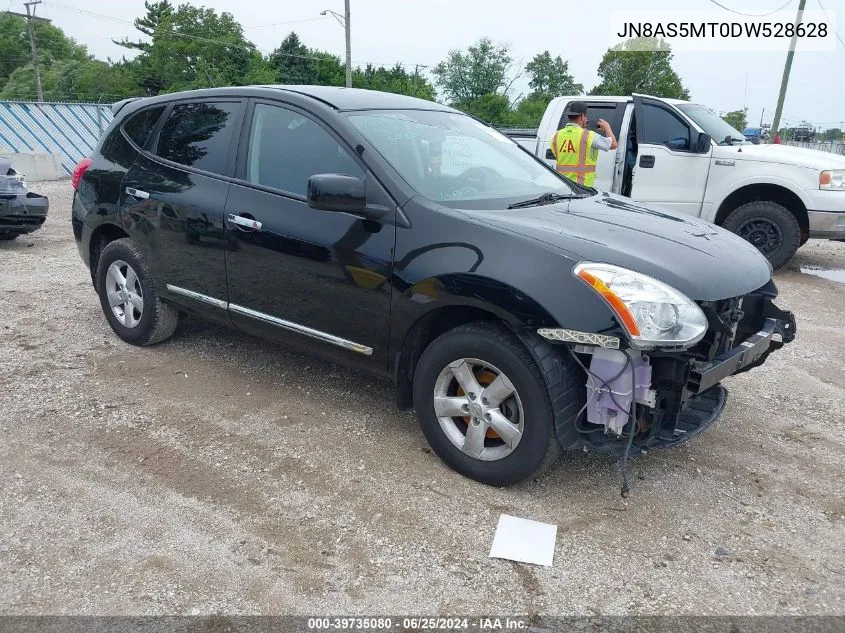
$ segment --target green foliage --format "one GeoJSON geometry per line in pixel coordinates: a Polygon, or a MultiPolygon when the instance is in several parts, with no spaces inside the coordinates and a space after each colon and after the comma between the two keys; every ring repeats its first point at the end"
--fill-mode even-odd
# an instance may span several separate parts
{"type": "MultiPolygon", "coordinates": [[[[455,50],[449,52],[447,59],[439,63],[433,70],[436,85],[451,104],[463,104],[474,103],[489,94],[506,94],[513,80],[509,77],[512,61],[508,46],[494,44],[491,39],[485,37],[469,47],[466,52],[455,50]]],[[[496,100],[487,100],[485,108],[496,100]]]]}
{"type": "MultiPolygon", "coordinates": [[[[103,61],[88,59],[82,61],[67,59],[52,62],[49,66],[41,67],[42,86],[45,100],[56,101],[112,101],[132,92],[134,85],[134,78],[125,66],[118,64],[112,65],[103,61]]],[[[31,63],[15,70],[0,92],[1,99],[31,100],[34,96],[35,77],[33,67],[31,63]]]]}
{"type": "Polygon", "coordinates": [[[829,128],[822,133],[822,136],[825,141],[841,141],[843,136],[843,131],[839,127],[835,128],[829,128]]]}
{"type": "Polygon", "coordinates": [[[245,39],[241,25],[227,12],[218,13],[211,9],[184,4],[174,8],[170,1],[146,2],[147,15],[135,20],[135,26],[150,41],[131,41],[126,39],[116,43],[141,53],[132,61],[138,83],[148,94],[152,94],[212,86],[243,85],[250,73],[256,71],[255,58],[257,51],[252,43],[245,39]]]}
{"type": "Polygon", "coordinates": [[[583,91],[583,84],[575,82],[574,78],[569,72],[568,63],[559,56],[553,59],[548,50],[535,56],[526,66],[526,70],[530,77],[529,85],[532,90],[530,98],[545,98],[549,100],[554,97],[566,95],[580,95],[583,91]]]}
{"type": "Polygon", "coordinates": [[[601,81],[590,93],[594,95],[609,95],[626,96],[636,92],[667,98],[689,99],[690,95],[671,65],[673,57],[670,47],[664,41],[645,38],[633,38],[608,50],[599,65],[598,72],[601,81]]]}
{"type": "Polygon", "coordinates": [[[400,63],[391,68],[377,67],[369,64],[363,69],[354,69],[353,74],[352,86],[358,88],[363,88],[413,96],[432,101],[435,99],[434,88],[429,81],[417,73],[408,73],[400,63]]]}
{"type": "Polygon", "coordinates": [[[721,118],[726,122],[737,130],[741,132],[747,127],[747,108],[744,109],[728,112],[721,118]]]}
{"type": "Polygon", "coordinates": [[[511,125],[512,118],[512,114],[509,100],[506,95],[490,92],[477,97],[454,102],[453,106],[458,109],[468,113],[491,125],[498,126],[504,126],[511,125]]]}
{"type": "MultiPolygon", "coordinates": [[[[34,98],[36,91],[36,85],[31,64],[31,53],[29,35],[26,20],[19,16],[2,13],[0,17],[0,86],[5,86],[13,75],[18,72],[16,82],[9,90],[24,99],[34,98]],[[25,84],[27,75],[31,81],[25,84]],[[25,69],[29,65],[28,75],[25,69]]],[[[73,61],[84,63],[91,60],[86,48],[65,35],[61,30],[47,22],[35,21],[32,26],[38,44],[39,60],[42,73],[49,72],[50,67],[57,61],[73,61]]]]}
{"type": "MultiPolygon", "coordinates": [[[[517,127],[534,128],[539,127],[543,116],[551,98],[533,93],[528,98],[521,100],[514,111],[510,125],[517,127]]],[[[576,90],[570,94],[577,94],[581,91],[576,90]]]]}

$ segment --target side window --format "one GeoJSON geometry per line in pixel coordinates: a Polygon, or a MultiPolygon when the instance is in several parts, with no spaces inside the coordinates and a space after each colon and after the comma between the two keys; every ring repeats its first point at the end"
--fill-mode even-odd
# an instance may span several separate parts
{"type": "MultiPolygon", "coordinates": [[[[599,119],[604,119],[609,123],[615,135],[618,137],[621,129],[622,113],[624,109],[620,110],[617,103],[613,102],[587,102],[588,111],[587,113],[588,123],[587,128],[594,131],[598,130],[597,123],[599,119]]],[[[568,116],[564,114],[561,118],[558,128],[564,127],[568,122],[568,116]]]]}
{"type": "Polygon", "coordinates": [[[143,110],[131,116],[123,125],[123,130],[136,145],[143,148],[152,130],[164,111],[165,106],[160,106],[143,110]]]}
{"type": "Polygon", "coordinates": [[[188,166],[219,174],[224,174],[230,154],[234,123],[240,104],[235,102],[196,102],[176,105],[171,112],[160,133],[156,153],[160,157],[188,166]]]}
{"type": "Polygon", "coordinates": [[[690,130],[687,124],[674,114],[665,108],[646,103],[642,107],[637,109],[636,115],[641,124],[643,132],[642,137],[637,139],[639,143],[664,145],[674,150],[686,151],[690,150],[690,130]]]}
{"type": "Polygon", "coordinates": [[[281,107],[256,103],[254,113],[247,157],[246,176],[248,181],[295,194],[306,196],[308,179],[315,174],[336,173],[364,178],[364,172],[348,153],[326,130],[309,118],[297,112],[281,107]]]}

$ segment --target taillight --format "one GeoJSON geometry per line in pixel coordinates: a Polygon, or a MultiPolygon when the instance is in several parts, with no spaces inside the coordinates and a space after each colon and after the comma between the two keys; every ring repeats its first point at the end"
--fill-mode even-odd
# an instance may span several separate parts
{"type": "Polygon", "coordinates": [[[77,163],[72,174],[72,186],[74,190],[78,190],[80,180],[86,171],[91,165],[93,162],[93,157],[85,157],[77,163]]]}

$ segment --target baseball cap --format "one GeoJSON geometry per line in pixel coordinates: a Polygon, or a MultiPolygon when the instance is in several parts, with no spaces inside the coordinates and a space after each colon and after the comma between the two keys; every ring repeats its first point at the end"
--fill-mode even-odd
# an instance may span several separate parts
{"type": "Polygon", "coordinates": [[[565,112],[566,115],[586,115],[588,110],[585,102],[579,101],[570,102],[565,112]]]}

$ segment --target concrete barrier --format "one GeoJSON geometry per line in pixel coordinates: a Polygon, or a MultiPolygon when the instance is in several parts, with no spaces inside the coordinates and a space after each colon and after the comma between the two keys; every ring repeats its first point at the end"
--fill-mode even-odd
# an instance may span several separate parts
{"type": "Polygon", "coordinates": [[[67,177],[59,155],[45,152],[34,152],[30,153],[0,153],[0,158],[5,158],[12,161],[12,166],[17,172],[26,176],[27,182],[36,181],[55,180],[67,177]]]}

